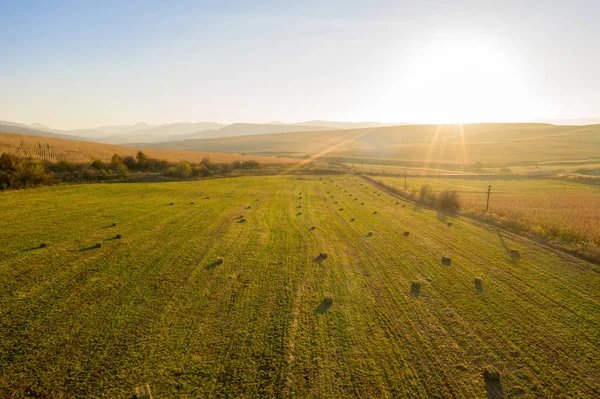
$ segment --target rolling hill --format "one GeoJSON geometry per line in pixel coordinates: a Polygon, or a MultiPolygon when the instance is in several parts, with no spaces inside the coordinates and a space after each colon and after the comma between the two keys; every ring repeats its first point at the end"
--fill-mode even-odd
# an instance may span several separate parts
{"type": "MultiPolygon", "coordinates": [[[[75,162],[88,162],[92,159],[98,159],[109,162],[113,154],[118,154],[122,156],[135,156],[139,149],[132,147],[72,140],[60,138],[35,136],[22,134],[6,133],[0,133],[0,153],[6,152],[19,156],[54,161],[65,159],[75,162]]],[[[144,148],[143,152],[151,158],[164,159],[171,162],[183,161],[198,162],[207,155],[213,162],[226,163],[236,160],[248,160],[252,159],[264,164],[294,163],[298,161],[291,158],[254,155],[246,156],[228,153],[176,151],[144,148]]]]}
{"type": "Polygon", "coordinates": [[[148,145],[149,148],[195,151],[241,152],[268,155],[274,154],[298,157],[315,156],[335,157],[350,162],[372,161],[381,162],[415,162],[433,165],[462,165],[477,162],[496,165],[531,164],[541,162],[600,158],[600,125],[578,126],[558,126],[546,124],[520,124],[421,125],[410,125],[344,130],[312,131],[198,140],[187,140],[148,145]]]}

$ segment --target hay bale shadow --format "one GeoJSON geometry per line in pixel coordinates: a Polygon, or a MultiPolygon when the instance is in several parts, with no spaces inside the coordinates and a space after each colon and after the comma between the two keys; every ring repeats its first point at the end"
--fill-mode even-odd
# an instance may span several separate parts
{"type": "Polygon", "coordinates": [[[94,245],[87,247],[79,249],[79,252],[85,252],[101,248],[101,245],[95,244],[94,245]]]}
{"type": "Polygon", "coordinates": [[[478,292],[483,292],[483,286],[482,279],[478,277],[475,277],[474,280],[474,284],[477,291],[478,292]]]}
{"type": "Polygon", "coordinates": [[[333,303],[333,298],[331,297],[325,297],[323,300],[315,310],[315,312],[319,314],[323,314],[327,312],[331,307],[333,303]]]}
{"type": "Polygon", "coordinates": [[[421,287],[421,283],[418,281],[412,281],[411,284],[410,292],[411,296],[418,297],[420,296],[421,287]]]}
{"type": "Polygon", "coordinates": [[[216,260],[206,266],[205,267],[206,270],[212,270],[223,263],[223,259],[220,257],[219,256],[216,260]]]}
{"type": "Polygon", "coordinates": [[[323,262],[324,260],[328,258],[328,255],[325,253],[320,253],[318,256],[313,259],[313,263],[317,263],[319,264],[323,262]]]}
{"type": "Polygon", "coordinates": [[[22,252],[27,252],[40,249],[47,248],[48,246],[48,244],[46,243],[41,243],[39,246],[23,249],[22,252]]]}
{"type": "Polygon", "coordinates": [[[505,397],[502,386],[500,380],[500,373],[495,367],[491,366],[485,368],[483,372],[483,376],[486,387],[486,393],[488,399],[502,399],[505,397]]]}

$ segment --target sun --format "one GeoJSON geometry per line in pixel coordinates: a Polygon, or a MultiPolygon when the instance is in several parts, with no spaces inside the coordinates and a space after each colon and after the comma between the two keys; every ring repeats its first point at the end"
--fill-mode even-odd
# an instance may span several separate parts
{"type": "Polygon", "coordinates": [[[491,42],[480,38],[440,37],[418,49],[413,56],[397,67],[398,72],[385,99],[388,111],[421,123],[462,123],[488,121],[501,122],[519,118],[523,111],[524,101],[527,96],[523,75],[517,63],[509,53],[491,42]]]}

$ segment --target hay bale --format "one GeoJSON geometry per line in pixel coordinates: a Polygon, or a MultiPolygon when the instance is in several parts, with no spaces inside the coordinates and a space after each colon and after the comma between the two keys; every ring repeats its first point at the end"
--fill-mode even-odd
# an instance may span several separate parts
{"type": "Polygon", "coordinates": [[[251,206],[247,206],[246,209],[251,209],[252,207],[251,206]]]}
{"type": "Polygon", "coordinates": [[[338,209],[341,211],[342,211],[345,209],[343,208],[338,209]]]}
{"type": "Polygon", "coordinates": [[[405,206],[405,204],[403,204],[402,207],[403,209],[405,206]]]}
{"type": "Polygon", "coordinates": [[[195,202],[191,201],[193,202],[190,202],[191,205],[195,204],[195,202]]]}
{"type": "Polygon", "coordinates": [[[399,205],[399,202],[396,202],[396,205],[399,205]]]}
{"type": "Polygon", "coordinates": [[[479,277],[475,277],[474,279],[474,283],[475,287],[478,292],[482,292],[483,290],[482,279],[479,277]]]}
{"type": "Polygon", "coordinates": [[[102,247],[102,243],[100,242],[99,242],[95,244],[95,247],[100,248],[102,247]]]}
{"type": "Polygon", "coordinates": [[[135,391],[136,399],[152,399],[152,396],[149,384],[144,384],[143,386],[137,387],[136,386],[135,391]]]}
{"type": "Polygon", "coordinates": [[[323,259],[327,259],[328,258],[328,254],[326,253],[321,253],[320,252],[319,257],[323,259]]]}
{"type": "Polygon", "coordinates": [[[442,256],[441,262],[443,266],[444,265],[450,266],[451,264],[451,259],[450,257],[446,257],[442,256]]]}
{"type": "Polygon", "coordinates": [[[355,201],[357,201],[357,198],[354,198],[355,201]]]}
{"type": "Polygon", "coordinates": [[[302,208],[302,205],[298,205],[300,206],[297,206],[297,208],[302,208]]]}
{"type": "Polygon", "coordinates": [[[302,200],[303,199],[300,195],[300,197],[298,197],[298,200],[302,200]]]}
{"type": "Polygon", "coordinates": [[[404,237],[409,236],[410,233],[408,231],[404,231],[403,236],[406,236],[404,237]]]}
{"type": "Polygon", "coordinates": [[[421,283],[420,281],[412,281],[411,284],[410,292],[412,296],[416,297],[420,297],[421,283]]]}
{"type": "Polygon", "coordinates": [[[299,212],[296,214],[297,216],[302,215],[302,212],[299,212]]]}
{"type": "Polygon", "coordinates": [[[172,202],[168,205],[174,205],[174,203],[172,202]]]}
{"type": "Polygon", "coordinates": [[[44,248],[48,247],[48,244],[46,243],[41,243],[40,246],[40,248],[44,248]]]}
{"type": "Polygon", "coordinates": [[[116,227],[117,225],[116,221],[115,223],[114,221],[112,224],[112,227],[116,227]]]}
{"type": "Polygon", "coordinates": [[[349,221],[354,222],[355,220],[355,218],[351,218],[351,220],[349,221]]]}
{"type": "Polygon", "coordinates": [[[374,210],[373,214],[377,214],[379,212],[375,211],[374,210]]]}
{"type": "Polygon", "coordinates": [[[491,365],[488,366],[483,369],[483,376],[486,381],[495,381],[499,382],[501,378],[501,375],[498,369],[491,365]]]}
{"type": "Polygon", "coordinates": [[[123,238],[122,237],[122,235],[120,234],[118,234],[114,237],[117,239],[123,238]]]}
{"type": "Polygon", "coordinates": [[[511,257],[518,258],[520,258],[520,253],[519,251],[515,249],[511,249],[510,252],[511,257]]]}
{"type": "Polygon", "coordinates": [[[224,260],[223,257],[217,257],[217,260],[216,258],[215,264],[219,265],[223,263],[224,260]]]}
{"type": "Polygon", "coordinates": [[[447,225],[448,227],[452,227],[453,223],[452,222],[448,222],[447,225]]]}
{"type": "Polygon", "coordinates": [[[364,201],[363,203],[362,201],[360,205],[364,205],[364,201]]]}
{"type": "Polygon", "coordinates": [[[370,230],[367,234],[367,237],[372,237],[373,234],[370,230]]]}
{"type": "Polygon", "coordinates": [[[314,230],[317,228],[314,226],[315,225],[311,226],[310,230],[314,230]]]}
{"type": "Polygon", "coordinates": [[[206,199],[210,199],[210,197],[208,196],[206,197],[204,198],[206,199]]]}

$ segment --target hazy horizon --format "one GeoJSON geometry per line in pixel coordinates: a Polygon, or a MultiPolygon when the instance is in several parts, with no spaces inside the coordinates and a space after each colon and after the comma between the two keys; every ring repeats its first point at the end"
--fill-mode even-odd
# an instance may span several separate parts
{"type": "Polygon", "coordinates": [[[91,128],[106,125],[131,125],[141,122],[157,125],[187,121],[266,123],[277,120],[286,123],[315,120],[394,123],[525,122],[578,119],[597,119],[600,115],[600,54],[594,51],[600,38],[600,29],[593,18],[600,14],[600,5],[585,1],[550,1],[541,6],[535,1],[462,1],[401,2],[375,1],[366,5],[356,1],[323,3],[314,1],[273,5],[266,2],[180,2],[175,6],[154,1],[121,3],[109,1],[98,4],[71,1],[6,4],[0,33],[3,61],[0,65],[0,119],[24,124],[39,123],[57,129],[91,128]]]}

